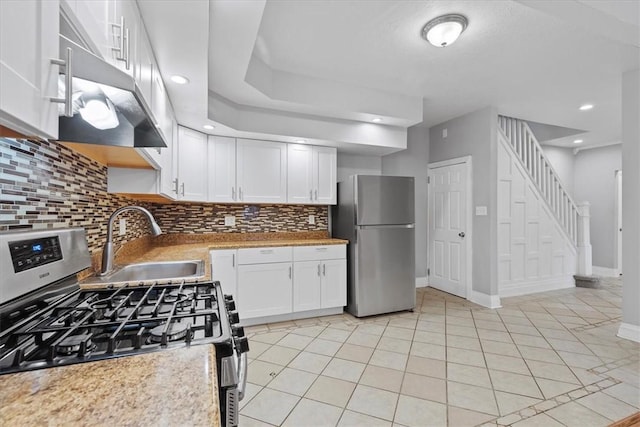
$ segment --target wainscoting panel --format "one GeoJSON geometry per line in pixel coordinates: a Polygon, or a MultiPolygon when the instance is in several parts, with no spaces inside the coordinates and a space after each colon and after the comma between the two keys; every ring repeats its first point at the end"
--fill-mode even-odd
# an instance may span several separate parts
{"type": "Polygon", "coordinates": [[[576,269],[576,249],[562,231],[535,187],[533,182],[522,167],[506,141],[500,135],[498,147],[498,224],[499,296],[505,297],[562,288],[574,285],[572,277],[576,269]]]}

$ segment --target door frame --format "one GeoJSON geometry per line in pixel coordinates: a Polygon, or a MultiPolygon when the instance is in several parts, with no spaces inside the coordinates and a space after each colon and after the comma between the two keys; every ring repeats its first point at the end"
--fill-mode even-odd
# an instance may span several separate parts
{"type": "MultiPolygon", "coordinates": [[[[466,167],[466,192],[467,212],[465,220],[467,230],[465,237],[467,243],[465,252],[466,258],[466,264],[465,268],[466,278],[466,299],[470,300],[472,296],[473,248],[473,217],[472,212],[473,208],[472,204],[473,200],[472,193],[473,188],[472,183],[472,155],[441,161],[428,163],[428,168],[427,172],[428,180],[427,197],[428,201],[427,206],[427,216],[431,211],[433,200],[433,194],[430,190],[431,184],[432,170],[443,167],[464,164],[466,167]]],[[[427,218],[427,268],[430,269],[431,249],[431,237],[429,222],[429,218],[427,218]]],[[[427,281],[429,281],[429,275],[427,275],[427,281]]]]}
{"type": "Polygon", "coordinates": [[[614,230],[615,253],[614,265],[617,276],[622,275],[622,241],[620,229],[622,229],[622,170],[616,170],[614,176],[614,184],[615,188],[614,197],[615,202],[614,209],[615,220],[614,221],[614,230]]]}

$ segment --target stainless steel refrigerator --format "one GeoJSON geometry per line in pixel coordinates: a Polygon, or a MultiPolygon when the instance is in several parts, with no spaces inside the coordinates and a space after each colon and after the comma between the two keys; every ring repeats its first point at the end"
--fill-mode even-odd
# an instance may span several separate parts
{"type": "Polygon", "coordinates": [[[347,311],[358,317],[411,309],[415,307],[416,288],[415,283],[414,177],[407,177],[353,175],[343,182],[338,183],[338,204],[332,208],[332,236],[349,240],[347,255],[348,267],[348,294],[347,311]]]}

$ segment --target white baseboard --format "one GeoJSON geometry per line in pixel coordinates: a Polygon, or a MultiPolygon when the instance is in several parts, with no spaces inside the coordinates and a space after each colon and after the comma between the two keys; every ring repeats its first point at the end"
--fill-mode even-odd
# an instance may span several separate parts
{"type": "Polygon", "coordinates": [[[569,276],[565,277],[534,281],[519,282],[508,284],[499,285],[499,293],[500,297],[507,297],[524,295],[555,290],[570,288],[575,286],[575,282],[573,276],[569,276]]]}
{"type": "Polygon", "coordinates": [[[245,319],[241,319],[240,325],[244,326],[250,326],[262,324],[283,322],[284,321],[297,320],[307,318],[341,314],[344,312],[343,307],[336,307],[334,308],[312,310],[301,312],[290,313],[279,315],[267,316],[245,319]]]}
{"type": "Polygon", "coordinates": [[[416,288],[425,287],[429,286],[428,285],[428,279],[425,275],[424,277],[416,277],[416,281],[415,282],[416,284],[416,288]]]}
{"type": "Polygon", "coordinates": [[[617,270],[613,268],[603,267],[597,266],[593,266],[592,268],[592,272],[594,275],[606,277],[619,277],[619,274],[617,270]]]}
{"type": "Polygon", "coordinates": [[[499,308],[501,307],[500,296],[498,295],[489,295],[476,291],[472,291],[471,295],[469,299],[472,302],[485,307],[493,309],[499,308]]]}
{"type": "Polygon", "coordinates": [[[627,323],[621,323],[617,335],[618,337],[633,341],[640,343],[640,326],[627,323]]]}

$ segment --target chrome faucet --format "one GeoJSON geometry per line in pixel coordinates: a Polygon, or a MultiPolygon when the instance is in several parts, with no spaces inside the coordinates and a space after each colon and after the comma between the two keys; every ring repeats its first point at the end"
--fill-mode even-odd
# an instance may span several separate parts
{"type": "Polygon", "coordinates": [[[100,276],[104,276],[110,273],[113,268],[114,255],[113,248],[113,224],[117,216],[122,213],[128,211],[138,211],[144,214],[150,223],[152,234],[155,236],[162,234],[161,230],[151,213],[145,208],[138,206],[125,206],[114,211],[111,215],[108,222],[107,238],[103,249],[102,258],[102,264],[100,276]]]}

